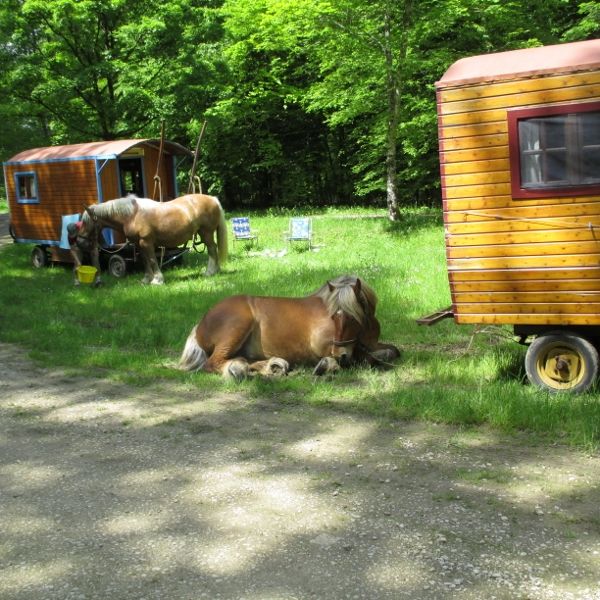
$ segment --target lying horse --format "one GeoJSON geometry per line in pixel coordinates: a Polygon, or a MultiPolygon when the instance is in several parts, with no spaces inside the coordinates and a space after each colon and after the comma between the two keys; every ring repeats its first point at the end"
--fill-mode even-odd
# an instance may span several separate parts
{"type": "Polygon", "coordinates": [[[162,246],[172,248],[184,244],[198,234],[207,248],[208,260],[206,275],[212,275],[220,271],[220,266],[227,258],[227,229],[223,210],[217,198],[200,194],[190,194],[165,202],[159,202],[149,199],[129,196],[86,207],[86,211],[82,219],[83,223],[79,236],[92,241],[96,239],[98,228],[109,227],[122,231],[127,239],[138,246],[144,262],[145,272],[143,283],[162,284],[164,280],[156,256],[156,247],[162,246]],[[216,244],[214,237],[215,231],[217,239],[216,244]]]}
{"type": "Polygon", "coordinates": [[[193,371],[201,370],[239,379],[252,374],[273,375],[285,375],[294,364],[316,365],[314,374],[321,375],[360,361],[381,366],[398,357],[401,353],[395,346],[378,342],[380,326],[375,314],[377,298],[373,290],[358,278],[351,276],[340,276],[324,285],[312,294],[303,298],[264,297],[241,295],[225,298],[209,310],[188,336],[179,364],[180,370],[193,371]]]}

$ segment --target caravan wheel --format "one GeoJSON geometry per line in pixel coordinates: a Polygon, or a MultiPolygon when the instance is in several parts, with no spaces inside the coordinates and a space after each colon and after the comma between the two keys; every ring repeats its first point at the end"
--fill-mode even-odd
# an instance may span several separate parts
{"type": "Polygon", "coordinates": [[[48,255],[46,249],[42,246],[37,245],[33,249],[31,255],[31,259],[32,265],[36,268],[42,268],[47,266],[49,260],[48,255]]]}
{"type": "Polygon", "coordinates": [[[127,264],[125,259],[121,255],[115,254],[110,257],[108,264],[108,271],[110,275],[116,278],[121,278],[126,276],[127,272],[127,264]]]}
{"type": "Polygon", "coordinates": [[[575,334],[566,332],[551,332],[535,339],[529,347],[525,359],[525,365],[528,378],[532,384],[543,387],[552,392],[567,391],[574,393],[584,392],[592,386],[598,374],[599,364],[599,359],[597,350],[589,341],[575,334]]]}

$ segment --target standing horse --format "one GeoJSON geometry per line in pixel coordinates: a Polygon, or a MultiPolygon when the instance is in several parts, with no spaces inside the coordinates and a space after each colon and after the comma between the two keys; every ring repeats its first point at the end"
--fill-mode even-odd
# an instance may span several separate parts
{"type": "Polygon", "coordinates": [[[294,364],[316,364],[314,374],[319,375],[336,370],[353,362],[366,362],[372,365],[382,365],[400,356],[399,350],[393,345],[379,343],[380,325],[375,316],[377,297],[369,286],[354,276],[341,276],[329,282],[307,297],[299,298],[264,297],[241,295],[225,298],[209,310],[188,336],[179,364],[180,370],[217,373],[238,379],[257,373],[268,375],[286,374],[294,364]]]}
{"type": "Polygon", "coordinates": [[[133,195],[86,207],[80,238],[95,239],[94,231],[100,227],[109,227],[122,231],[128,240],[134,242],[139,248],[144,262],[145,272],[143,283],[162,284],[164,280],[156,256],[156,247],[166,247],[173,248],[188,242],[195,234],[199,234],[202,242],[206,245],[208,256],[206,275],[212,275],[219,272],[220,266],[227,258],[227,231],[224,213],[220,203],[216,197],[199,194],[189,194],[170,201],[160,202],[145,198],[138,198],[133,195]],[[216,231],[217,241],[213,238],[216,231]]]}

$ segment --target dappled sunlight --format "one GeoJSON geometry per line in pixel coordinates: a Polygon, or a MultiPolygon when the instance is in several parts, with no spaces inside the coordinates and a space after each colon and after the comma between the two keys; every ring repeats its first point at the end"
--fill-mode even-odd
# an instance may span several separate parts
{"type": "Polygon", "coordinates": [[[8,593],[21,594],[29,590],[33,591],[44,590],[47,598],[56,597],[60,583],[67,576],[73,573],[73,565],[66,559],[58,557],[48,562],[37,561],[10,565],[3,565],[2,570],[0,589],[8,593]]]}
{"type": "Polygon", "coordinates": [[[335,459],[348,458],[348,453],[353,451],[362,443],[375,433],[376,424],[363,422],[357,423],[346,423],[338,423],[334,430],[319,432],[318,437],[304,439],[288,446],[285,451],[291,456],[301,459],[335,459]]]}
{"type": "Polygon", "coordinates": [[[28,510],[26,515],[23,508],[15,508],[4,511],[2,517],[2,534],[6,536],[12,535],[21,537],[25,537],[29,535],[46,534],[50,533],[56,525],[55,520],[51,517],[40,513],[34,514],[28,510]]]}
{"type": "Polygon", "coordinates": [[[17,495],[38,489],[57,484],[62,478],[66,476],[69,470],[35,463],[25,460],[15,463],[7,464],[0,467],[0,476],[3,481],[2,488],[5,493],[12,493],[17,495]]]}
{"type": "Polygon", "coordinates": [[[258,463],[248,462],[242,465],[230,464],[220,469],[209,469],[200,475],[198,481],[188,485],[178,496],[187,507],[195,506],[197,517],[203,520],[212,531],[218,532],[218,538],[203,546],[200,556],[196,557],[197,564],[204,570],[219,575],[233,574],[257,564],[267,554],[279,551],[285,546],[288,540],[298,535],[314,535],[342,521],[344,513],[312,491],[310,474],[267,474],[258,463]]]}
{"type": "Polygon", "coordinates": [[[162,516],[139,514],[128,511],[127,514],[116,515],[107,519],[100,531],[107,535],[120,537],[134,535],[137,537],[151,534],[161,531],[168,520],[167,516],[162,516]]]}
{"type": "Polygon", "coordinates": [[[119,488],[122,494],[130,492],[135,495],[137,490],[142,490],[154,486],[162,485],[169,486],[173,472],[172,468],[150,468],[146,469],[140,469],[122,476],[119,480],[119,488]]]}
{"type": "MultiPolygon", "coordinates": [[[[187,385],[162,383],[148,390],[95,380],[89,382],[24,374],[15,361],[2,411],[0,475],[3,480],[2,508],[5,520],[0,554],[9,577],[0,578],[0,595],[18,599],[63,597],[200,598],[394,598],[446,594],[471,600],[513,593],[536,600],[559,600],[595,587],[600,579],[600,541],[597,516],[599,459],[558,446],[532,445],[528,435],[506,437],[494,430],[366,417],[336,398],[325,408],[287,401],[295,397],[275,384],[245,391],[243,386],[212,395],[187,385]]],[[[334,384],[326,382],[322,389],[336,397],[334,384]]],[[[386,392],[377,398],[382,404],[395,400],[386,392]]],[[[371,372],[365,379],[373,389],[378,379],[371,372]]],[[[416,393],[405,385],[401,394],[416,393]]]]}
{"type": "MultiPolygon", "coordinates": [[[[379,588],[387,590],[391,593],[395,590],[411,589],[435,592],[434,586],[427,582],[430,575],[428,571],[422,564],[416,552],[414,560],[406,559],[401,563],[396,560],[391,564],[387,561],[377,561],[371,566],[366,568],[366,578],[379,588]]],[[[396,553],[390,549],[390,554],[396,553]]]]}
{"type": "Polygon", "coordinates": [[[36,404],[39,410],[46,409],[45,420],[63,423],[85,423],[89,425],[122,421],[126,421],[133,428],[150,428],[170,422],[173,418],[182,419],[186,416],[219,414],[230,405],[237,405],[240,401],[240,394],[219,394],[197,399],[198,392],[190,390],[190,399],[173,403],[168,394],[154,393],[144,393],[143,398],[139,397],[134,394],[122,399],[113,399],[116,385],[106,385],[104,390],[93,392],[86,390],[73,390],[72,395],[65,398],[59,405],[55,402],[49,407],[42,401],[36,404]]]}

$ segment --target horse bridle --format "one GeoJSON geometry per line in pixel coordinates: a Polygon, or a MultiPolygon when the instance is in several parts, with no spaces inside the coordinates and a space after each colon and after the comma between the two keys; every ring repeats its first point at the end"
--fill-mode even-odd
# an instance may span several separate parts
{"type": "MultiPolygon", "coordinates": [[[[338,347],[346,346],[347,345],[354,344],[358,341],[358,337],[346,339],[337,339],[336,341],[335,336],[332,340],[332,342],[333,346],[338,347]]],[[[339,313],[344,313],[340,309],[339,313]]],[[[331,317],[335,320],[334,316],[331,317]]]]}
{"type": "MultiPolygon", "coordinates": [[[[332,339],[332,345],[336,347],[340,347],[344,346],[358,343],[359,347],[364,347],[362,343],[360,342],[359,337],[342,340],[332,339]]],[[[362,299],[358,294],[357,296],[357,300],[361,307],[367,316],[367,312],[362,299]]]]}
{"type": "Polygon", "coordinates": [[[356,343],[358,340],[358,338],[350,338],[352,339],[344,340],[337,340],[333,339],[332,342],[333,346],[339,347],[347,345],[356,343]]]}

